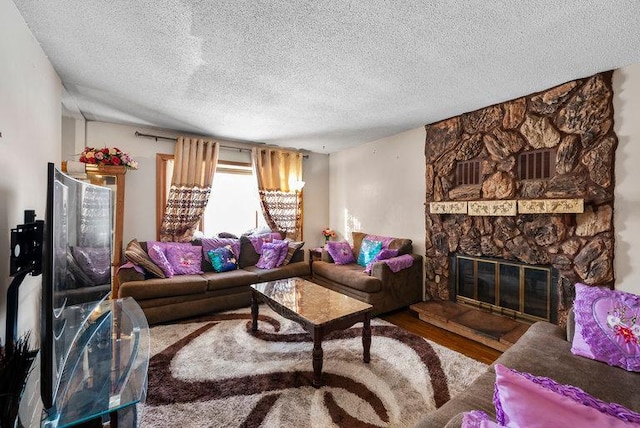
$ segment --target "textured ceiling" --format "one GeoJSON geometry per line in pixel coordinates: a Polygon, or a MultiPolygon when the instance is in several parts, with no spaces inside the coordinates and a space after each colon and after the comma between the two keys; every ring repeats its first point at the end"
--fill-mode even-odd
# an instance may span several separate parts
{"type": "Polygon", "coordinates": [[[435,1],[341,0],[298,1],[94,0],[15,0],[14,2],[63,81],[67,95],[64,103],[90,120],[153,126],[227,139],[253,141],[330,153],[543,89],[583,76],[640,62],[640,0],[435,1]]]}

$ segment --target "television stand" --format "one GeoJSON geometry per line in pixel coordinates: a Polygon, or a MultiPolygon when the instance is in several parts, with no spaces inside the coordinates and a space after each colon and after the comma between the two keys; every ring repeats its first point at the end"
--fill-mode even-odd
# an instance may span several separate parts
{"type": "Polygon", "coordinates": [[[21,401],[19,412],[20,423],[26,427],[62,428],[89,422],[99,423],[108,418],[112,427],[117,427],[120,416],[124,414],[133,415],[133,420],[120,426],[135,426],[136,404],[143,403],[146,397],[147,373],[149,358],[149,332],[147,320],[138,304],[131,297],[69,307],[64,309],[66,326],[65,331],[74,332],[67,358],[58,370],[60,380],[52,408],[44,410],[40,396],[40,352],[36,357],[28,377],[21,401]],[[90,315],[86,324],[74,326],[74,311],[85,313],[89,311],[90,315]]]}

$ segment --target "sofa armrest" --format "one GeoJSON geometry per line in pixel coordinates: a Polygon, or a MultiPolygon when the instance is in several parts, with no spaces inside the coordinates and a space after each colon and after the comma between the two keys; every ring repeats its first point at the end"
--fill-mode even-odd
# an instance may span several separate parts
{"type": "Polygon", "coordinates": [[[137,271],[134,268],[120,267],[117,272],[118,283],[121,284],[132,281],[140,281],[145,280],[145,275],[137,271]]]}
{"type": "Polygon", "coordinates": [[[418,270],[422,273],[422,256],[415,254],[410,254],[413,259],[413,263],[410,267],[401,270],[397,272],[392,271],[384,260],[373,263],[371,270],[371,275],[380,279],[383,283],[389,280],[394,276],[403,274],[404,271],[414,270],[418,270]]]}
{"type": "Polygon", "coordinates": [[[321,257],[321,261],[329,263],[334,263],[334,261],[332,257],[324,247],[322,248],[321,257]]]}
{"type": "Polygon", "coordinates": [[[372,267],[370,275],[380,279],[382,288],[387,291],[393,296],[400,301],[414,303],[422,300],[423,296],[422,286],[423,282],[423,259],[421,255],[411,254],[414,260],[411,266],[394,273],[385,262],[376,262],[372,267]]]}

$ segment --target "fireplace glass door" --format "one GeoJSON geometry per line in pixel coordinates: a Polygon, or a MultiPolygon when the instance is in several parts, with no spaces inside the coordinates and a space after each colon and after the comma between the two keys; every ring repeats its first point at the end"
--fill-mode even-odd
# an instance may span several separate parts
{"type": "Polygon", "coordinates": [[[456,268],[455,283],[456,287],[455,292],[458,301],[489,309],[507,315],[532,320],[545,320],[549,321],[553,319],[551,305],[553,298],[551,291],[552,279],[552,270],[548,267],[527,265],[509,261],[457,255],[454,264],[456,268]]]}

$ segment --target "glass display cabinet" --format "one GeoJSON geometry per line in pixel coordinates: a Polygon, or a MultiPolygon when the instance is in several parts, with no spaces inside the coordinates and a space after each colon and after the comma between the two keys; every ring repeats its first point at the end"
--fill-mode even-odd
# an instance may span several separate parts
{"type": "MultiPolygon", "coordinates": [[[[125,176],[127,168],[123,166],[103,165],[98,165],[83,163],[85,177],[76,177],[94,184],[111,188],[114,195],[114,217],[113,221],[114,227],[113,239],[112,278],[112,298],[117,298],[119,285],[115,273],[117,267],[121,264],[123,255],[123,232],[124,212],[125,190],[125,176]]],[[[62,171],[68,173],[74,173],[74,171],[68,171],[68,165],[67,161],[62,161],[62,171]]]]}

